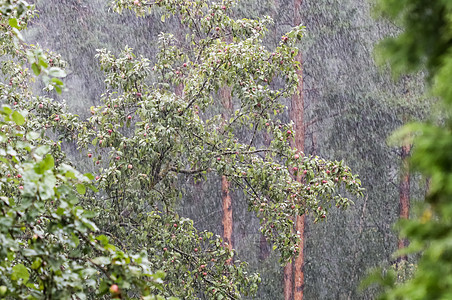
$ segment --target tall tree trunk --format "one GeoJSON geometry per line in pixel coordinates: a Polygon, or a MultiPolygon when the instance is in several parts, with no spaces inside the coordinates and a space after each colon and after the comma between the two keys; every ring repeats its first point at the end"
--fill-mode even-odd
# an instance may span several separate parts
{"type": "MultiPolygon", "coordinates": [[[[226,176],[223,175],[221,179],[222,200],[223,216],[222,225],[223,223],[223,240],[225,245],[228,249],[232,250],[233,245],[232,244],[233,220],[232,207],[232,202],[229,189],[230,184],[226,176]]],[[[223,117],[226,121],[229,117],[229,112],[231,111],[232,107],[231,93],[230,88],[226,87],[220,88],[220,96],[223,104],[224,110],[223,117]]],[[[227,262],[230,263],[230,261],[227,262]]]]}
{"type": "Polygon", "coordinates": [[[232,251],[232,226],[233,222],[232,215],[232,203],[230,195],[229,186],[229,182],[226,176],[222,176],[221,183],[222,194],[223,220],[223,240],[226,246],[232,251]]]}
{"type": "Polygon", "coordinates": [[[287,300],[292,300],[293,298],[293,263],[291,262],[284,267],[284,299],[287,300]]]}
{"type": "Polygon", "coordinates": [[[299,249],[299,254],[295,260],[294,263],[294,300],[303,300],[304,282],[304,255],[305,223],[305,215],[301,216],[297,216],[296,223],[296,229],[298,233],[300,238],[299,249]]]}
{"type": "MultiPolygon", "coordinates": [[[[295,136],[295,146],[300,152],[304,152],[305,136],[304,111],[303,84],[302,55],[300,51],[295,58],[300,63],[300,67],[297,72],[299,82],[297,92],[293,95],[291,103],[292,104],[291,117],[294,122],[296,135],[295,136]]],[[[300,238],[299,249],[299,253],[294,262],[294,285],[293,300],[303,300],[304,280],[304,251],[305,229],[305,215],[296,217],[296,230],[300,238]]],[[[302,0],[294,0],[294,26],[301,24],[301,8],[302,0]]],[[[301,176],[296,180],[302,181],[301,176]]]]}
{"type": "MultiPolygon", "coordinates": [[[[301,68],[296,72],[298,73],[299,83],[297,93],[292,98],[292,104],[291,117],[295,125],[295,146],[300,152],[304,152],[305,133],[304,122],[304,102],[303,95],[302,72],[301,68]]],[[[305,215],[295,217],[296,219],[295,228],[300,238],[299,249],[299,253],[294,262],[294,266],[293,270],[294,274],[294,285],[293,300],[303,300],[304,274],[304,256],[305,224],[305,215]]],[[[302,56],[299,52],[296,58],[301,64],[302,60],[302,56]]],[[[298,177],[297,180],[301,181],[302,177],[298,177]]]]}
{"type": "MultiPolygon", "coordinates": [[[[408,160],[410,152],[410,146],[407,142],[402,146],[401,153],[402,164],[401,169],[401,178],[399,188],[399,197],[400,195],[399,204],[399,217],[402,219],[409,219],[410,201],[410,179],[409,164],[408,160]]],[[[408,240],[399,238],[398,243],[398,250],[402,249],[408,246],[408,240]]],[[[398,262],[405,261],[407,260],[407,256],[406,255],[399,257],[398,262]]]]}

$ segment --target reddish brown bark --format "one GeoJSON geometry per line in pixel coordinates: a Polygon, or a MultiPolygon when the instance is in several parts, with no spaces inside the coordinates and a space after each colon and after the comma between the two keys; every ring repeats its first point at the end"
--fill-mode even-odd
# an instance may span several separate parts
{"type": "MultiPolygon", "coordinates": [[[[225,245],[228,249],[232,250],[233,245],[232,244],[233,220],[232,209],[232,200],[230,195],[229,186],[229,182],[226,176],[222,176],[221,181],[222,198],[223,218],[222,225],[223,223],[223,240],[225,245]]],[[[226,87],[220,88],[220,95],[221,99],[224,109],[223,117],[225,121],[229,118],[229,113],[232,108],[231,93],[230,88],[226,87]]],[[[227,261],[230,263],[230,260],[227,261]]]]}
{"type": "MultiPolygon", "coordinates": [[[[297,92],[292,96],[291,103],[291,118],[294,122],[295,135],[294,138],[294,145],[300,152],[304,152],[305,133],[304,118],[304,104],[303,93],[302,70],[301,68],[297,70],[297,74],[299,79],[299,83],[297,88],[297,92]]],[[[295,59],[302,64],[302,57],[301,53],[298,53],[295,59]]]]}
{"type": "MultiPolygon", "coordinates": [[[[285,266],[284,273],[284,300],[303,300],[304,276],[304,240],[305,215],[302,216],[297,216],[295,222],[295,229],[298,233],[300,237],[299,250],[299,254],[293,263],[285,266]]],[[[295,133],[293,146],[297,148],[300,152],[304,152],[305,135],[304,116],[304,106],[302,76],[302,69],[300,68],[297,72],[299,79],[299,83],[296,94],[294,94],[291,100],[292,107],[291,108],[291,118],[294,122],[295,133]]],[[[302,60],[302,56],[300,52],[296,58],[301,64],[302,60]]],[[[298,177],[297,180],[301,181],[302,177],[298,177]]]]}
{"type": "Polygon", "coordinates": [[[289,263],[284,267],[284,298],[285,300],[289,300],[293,299],[293,265],[292,263],[293,262],[289,263]]]}
{"type": "MultiPolygon", "coordinates": [[[[296,93],[292,97],[291,102],[292,106],[291,113],[291,117],[295,125],[295,131],[296,133],[294,138],[295,146],[300,152],[304,152],[305,136],[303,85],[302,58],[301,51],[296,55],[296,59],[299,63],[300,67],[297,72],[299,82],[296,93]]],[[[294,271],[294,281],[293,300],[303,300],[304,280],[304,255],[305,225],[305,215],[301,216],[297,216],[295,228],[298,233],[300,238],[299,247],[299,253],[294,262],[293,273],[294,271]]],[[[294,0],[294,25],[296,26],[301,23],[301,8],[302,0],[294,0]]],[[[300,182],[303,178],[297,178],[300,182]]]]}
{"type": "MultiPolygon", "coordinates": [[[[411,145],[407,144],[402,146],[401,153],[402,164],[401,169],[401,178],[399,188],[399,217],[402,219],[409,219],[410,201],[410,176],[408,159],[410,151],[410,146],[411,145]]],[[[399,238],[398,243],[398,250],[402,249],[408,246],[408,240],[399,238]]],[[[406,261],[408,256],[404,255],[404,256],[399,257],[399,261],[406,261]]]]}
{"type": "Polygon", "coordinates": [[[221,185],[222,192],[223,214],[223,240],[227,248],[232,249],[232,226],[233,222],[232,215],[232,203],[229,190],[229,182],[226,176],[222,176],[221,185]]]}
{"type": "Polygon", "coordinates": [[[296,225],[296,229],[299,234],[300,239],[299,248],[299,254],[294,262],[294,300],[299,300],[303,299],[304,281],[304,241],[305,215],[297,216],[296,225]]]}
{"type": "Polygon", "coordinates": [[[221,97],[221,102],[224,108],[223,117],[225,120],[230,117],[229,116],[232,109],[231,92],[231,88],[229,87],[222,87],[219,91],[220,99],[221,97]]]}
{"type": "MultiPolygon", "coordinates": [[[[295,130],[294,145],[300,152],[304,152],[305,135],[304,118],[304,102],[303,95],[302,72],[301,67],[297,72],[299,80],[299,84],[297,89],[297,93],[292,97],[292,104],[291,117],[295,125],[295,130]]],[[[305,238],[304,234],[305,220],[305,215],[302,216],[297,216],[295,229],[298,233],[300,237],[299,250],[299,254],[295,260],[293,269],[294,275],[294,285],[293,300],[303,300],[304,274],[304,242],[305,238]]],[[[302,56],[300,52],[296,58],[301,66],[302,56]]],[[[301,177],[296,180],[302,181],[301,177]]]]}

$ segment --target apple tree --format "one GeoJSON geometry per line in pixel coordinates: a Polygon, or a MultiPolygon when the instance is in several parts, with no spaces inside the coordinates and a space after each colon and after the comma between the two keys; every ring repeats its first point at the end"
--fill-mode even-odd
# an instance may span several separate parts
{"type": "Polygon", "coordinates": [[[235,1],[216,3],[208,1],[130,1],[116,0],[111,5],[118,12],[129,9],[142,16],[154,13],[154,9],[161,13],[162,21],[171,22],[173,15],[179,18],[185,34],[182,39],[166,33],[160,34],[158,41],[159,51],[154,58],[139,57],[128,47],[116,55],[105,49],[100,49],[97,54],[105,76],[106,90],[101,99],[102,105],[91,108],[91,116],[78,135],[78,145],[99,169],[96,175],[97,185],[105,194],[85,200],[87,205],[97,206],[103,213],[99,215],[104,229],[120,239],[126,248],[147,249],[153,253],[153,262],[168,273],[167,294],[182,297],[194,297],[205,293],[214,298],[236,298],[255,290],[259,278],[247,274],[240,262],[229,263],[233,253],[209,233],[196,231],[192,221],[177,215],[174,208],[180,197],[179,181],[191,177],[199,181],[208,176],[225,176],[238,189],[242,190],[250,208],[260,220],[262,232],[280,253],[282,261],[286,261],[298,253],[298,235],[293,229],[292,215],[311,214],[316,221],[323,220],[332,204],[345,209],[352,202],[340,193],[361,194],[360,181],[342,161],[328,161],[317,157],[307,156],[288,145],[294,135],[291,122],[283,122],[285,107],[281,102],[295,93],[299,79],[297,75],[296,44],[303,35],[304,27],[299,25],[283,36],[276,49],[267,49],[263,44],[271,19],[267,17],[256,20],[232,18],[235,1]],[[226,121],[218,111],[222,105],[219,90],[225,87],[229,89],[233,97],[233,109],[226,121]],[[273,139],[268,147],[259,146],[258,140],[264,131],[273,139]],[[304,178],[301,184],[295,180],[297,176],[304,178]]]}
{"type": "Polygon", "coordinates": [[[294,134],[291,122],[285,122],[283,101],[295,92],[300,79],[297,75],[296,44],[303,34],[304,26],[298,26],[284,35],[276,49],[268,49],[261,44],[272,21],[269,17],[256,20],[232,18],[235,1],[224,2],[168,0],[154,2],[141,0],[116,0],[111,3],[114,10],[132,9],[139,17],[160,11],[162,21],[172,22],[177,15],[186,34],[183,39],[163,33],[158,38],[159,52],[154,58],[137,57],[129,47],[116,55],[104,49],[97,51],[100,65],[105,74],[106,89],[101,98],[101,105],[90,108],[91,118],[83,120],[67,111],[64,102],[58,102],[47,96],[36,96],[29,87],[34,78],[30,73],[42,76],[47,94],[62,92],[65,62],[58,55],[24,43],[19,35],[32,13],[28,8],[15,15],[2,14],[2,50],[8,57],[2,64],[1,103],[10,105],[3,108],[1,143],[3,147],[1,173],[2,213],[2,237],[13,246],[2,249],[5,259],[0,282],[1,292],[13,298],[30,293],[36,298],[65,297],[94,298],[109,295],[118,298],[158,295],[185,298],[234,299],[254,294],[259,282],[259,276],[248,272],[246,264],[233,259],[234,253],[225,246],[220,238],[194,227],[193,221],[176,213],[176,205],[181,199],[180,180],[187,178],[202,180],[208,176],[226,176],[233,186],[243,192],[250,209],[260,219],[262,232],[280,253],[282,263],[298,254],[298,235],[293,229],[293,215],[311,214],[316,221],[325,219],[331,205],[346,208],[353,202],[343,195],[362,193],[359,180],[342,161],[329,161],[307,155],[289,146],[294,134]],[[75,143],[97,170],[93,176],[81,174],[63,149],[75,143]],[[227,86],[233,97],[233,109],[226,120],[217,112],[222,103],[217,91],[227,86]],[[258,142],[264,132],[273,139],[266,148],[258,142]]]}
{"type": "MultiPolygon", "coordinates": [[[[64,105],[58,104],[47,98],[34,96],[28,85],[34,78],[27,67],[31,67],[35,74],[41,74],[47,89],[61,90],[63,85],[60,78],[65,72],[56,65],[60,64],[59,58],[36,47],[25,44],[20,33],[32,13],[31,7],[24,1],[0,2],[1,28],[0,50],[5,58],[1,63],[2,81],[0,85],[0,193],[0,299],[82,299],[119,298],[166,299],[156,295],[163,285],[164,273],[151,265],[146,251],[134,253],[125,251],[111,243],[109,237],[100,234],[94,220],[95,214],[78,205],[80,196],[88,189],[96,190],[92,183],[92,174],[81,174],[66,159],[58,144],[52,141],[45,133],[51,115],[54,121],[60,119],[55,113],[64,114],[64,105]]],[[[70,137],[69,131],[77,127],[77,120],[73,117],[66,124],[59,127],[58,131],[70,137]]]]}
{"type": "Polygon", "coordinates": [[[0,109],[0,143],[2,147],[0,151],[0,241],[0,295],[2,299],[75,299],[85,299],[90,296],[100,297],[104,295],[125,299],[133,295],[124,291],[133,286],[135,296],[140,295],[145,299],[155,299],[151,292],[162,286],[164,273],[160,271],[155,273],[145,251],[135,254],[125,252],[111,244],[107,236],[98,234],[98,229],[93,220],[94,214],[78,205],[80,193],[84,193],[88,187],[94,189],[91,182],[92,175],[80,173],[68,164],[62,163],[57,167],[51,152],[51,146],[40,142],[45,138],[38,132],[30,130],[27,123],[26,115],[5,105],[0,109]]]}

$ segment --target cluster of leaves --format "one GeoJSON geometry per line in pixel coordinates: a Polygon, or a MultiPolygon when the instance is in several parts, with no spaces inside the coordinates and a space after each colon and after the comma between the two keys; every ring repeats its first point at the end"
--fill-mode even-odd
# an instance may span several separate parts
{"type": "MultiPolygon", "coordinates": [[[[25,44],[21,31],[26,29],[28,21],[34,16],[33,6],[22,0],[18,1],[6,1],[2,3],[0,15],[0,22],[2,25],[0,29],[0,42],[2,45],[2,54],[11,58],[22,59],[22,62],[28,61],[35,75],[40,75],[42,72],[42,79],[46,86],[46,90],[51,90],[55,89],[58,93],[62,92],[64,85],[61,79],[66,76],[65,72],[62,67],[66,64],[56,55],[47,56],[52,53],[43,50],[39,47],[35,45],[29,45],[25,44]]],[[[11,78],[9,85],[18,85],[25,88],[26,83],[20,78],[11,78]]],[[[10,64],[13,62],[8,60],[2,64],[10,64]]]]}
{"type": "MultiPolygon", "coordinates": [[[[297,236],[292,230],[290,216],[311,211],[317,219],[324,218],[331,199],[335,199],[335,205],[345,207],[350,203],[348,199],[336,193],[342,182],[352,192],[360,194],[359,181],[342,162],[327,162],[315,157],[305,157],[288,145],[295,135],[290,124],[283,124],[278,118],[284,110],[280,100],[293,94],[298,84],[296,55],[298,50],[295,46],[303,34],[304,26],[298,26],[283,36],[277,48],[271,52],[262,45],[270,19],[252,20],[235,20],[229,14],[234,5],[233,1],[211,4],[207,1],[134,1],[113,1],[113,7],[118,11],[127,8],[143,14],[149,13],[155,7],[179,16],[192,32],[180,41],[173,36],[162,34],[159,39],[160,53],[154,66],[145,73],[155,72],[159,83],[152,86],[135,80],[133,86],[127,82],[127,70],[134,72],[146,67],[143,58],[133,64],[133,56],[127,48],[117,59],[106,51],[99,53],[101,64],[107,75],[106,83],[124,84],[118,92],[106,95],[107,108],[128,104],[115,117],[121,123],[127,118],[136,119],[134,141],[127,142],[127,148],[135,152],[143,148],[141,157],[128,153],[122,157],[153,160],[138,166],[139,170],[153,166],[159,172],[148,178],[155,184],[155,179],[180,174],[200,176],[214,170],[226,176],[246,193],[250,206],[262,220],[264,234],[281,252],[284,261],[296,253],[297,236]],[[217,90],[227,86],[234,98],[234,110],[227,120],[213,113],[222,100],[217,90]],[[256,133],[266,130],[273,140],[269,148],[257,148],[256,133]],[[184,87],[182,95],[178,95],[170,89],[180,84],[184,87]],[[301,184],[295,180],[293,173],[303,175],[306,184],[301,184]],[[249,127],[247,138],[239,138],[237,133],[249,127]]],[[[108,116],[94,117],[104,119],[99,124],[109,126],[113,116],[108,112],[108,116]]],[[[117,140],[111,145],[124,151],[123,145],[117,140]]],[[[100,134],[94,131],[91,136],[100,134]]]]}
{"type": "Polygon", "coordinates": [[[89,188],[98,191],[92,184],[93,177],[90,173],[83,175],[67,163],[59,145],[48,138],[44,130],[55,125],[55,131],[72,140],[77,121],[75,117],[65,112],[65,105],[44,97],[35,97],[28,87],[33,78],[26,66],[30,65],[36,75],[40,69],[51,76],[62,76],[58,57],[33,47],[36,56],[29,57],[30,47],[21,42],[17,26],[32,15],[30,8],[24,1],[1,2],[1,29],[3,33],[0,46],[3,56],[11,58],[2,61],[1,69],[5,82],[0,85],[0,100],[3,105],[0,111],[0,290],[1,299],[71,299],[75,297],[80,299],[109,297],[126,299],[140,296],[144,299],[155,299],[153,294],[162,288],[164,273],[155,270],[148,259],[146,250],[134,255],[114,246],[105,235],[98,235],[98,229],[93,220],[94,214],[78,205],[80,197],[89,188]],[[66,122],[61,123],[60,114],[66,122]]]}
{"type": "Polygon", "coordinates": [[[400,35],[387,40],[382,45],[386,56],[396,72],[416,71],[426,69],[433,94],[440,99],[446,116],[441,121],[434,115],[431,122],[409,124],[401,129],[393,136],[394,140],[410,139],[414,144],[410,165],[429,179],[429,189],[423,211],[419,216],[411,220],[400,221],[399,228],[401,236],[410,240],[410,246],[397,254],[420,253],[421,255],[414,273],[411,278],[402,284],[396,285],[397,279],[394,272],[389,272],[383,276],[377,276],[378,280],[386,290],[381,299],[447,299],[451,297],[452,264],[450,259],[452,254],[451,240],[452,224],[452,204],[451,200],[452,164],[450,157],[452,149],[451,122],[450,117],[452,98],[452,90],[450,84],[452,78],[451,25],[452,6],[446,1],[400,1],[380,0],[378,6],[380,13],[398,24],[402,30],[400,35]]]}
{"type": "Polygon", "coordinates": [[[0,121],[0,171],[0,242],[0,294],[1,298],[30,299],[70,299],[74,296],[84,300],[88,295],[100,296],[111,293],[113,297],[127,298],[128,293],[120,294],[133,287],[134,293],[151,300],[151,292],[162,285],[163,272],[153,274],[146,252],[131,255],[115,247],[105,235],[96,236],[97,227],[93,221],[94,214],[78,206],[79,196],[74,189],[83,194],[87,187],[95,189],[91,183],[92,175],[88,174],[82,175],[72,167],[64,163],[57,167],[50,152],[50,146],[41,144],[42,134],[29,130],[24,115],[8,106],[3,106],[0,112],[2,117],[0,121]]]}
{"type": "MultiPolygon", "coordinates": [[[[255,292],[260,279],[257,274],[248,274],[245,263],[232,260],[234,253],[225,246],[220,238],[194,229],[192,221],[179,216],[174,211],[180,193],[177,180],[186,176],[201,180],[210,174],[224,175],[245,193],[249,206],[261,220],[262,231],[280,252],[283,262],[298,254],[298,235],[293,230],[292,216],[311,213],[317,221],[324,219],[330,206],[346,207],[353,202],[339,193],[347,191],[357,195],[361,194],[360,181],[343,162],[333,162],[306,156],[289,145],[295,134],[291,125],[280,121],[284,108],[280,100],[293,94],[298,86],[296,44],[305,30],[301,25],[284,35],[276,49],[270,51],[261,44],[271,19],[253,20],[235,20],[229,14],[234,3],[226,0],[222,5],[204,1],[161,1],[155,2],[139,1],[116,1],[111,5],[118,11],[128,7],[143,15],[156,6],[172,15],[178,15],[189,33],[181,40],[163,33],[159,37],[160,52],[154,60],[136,56],[127,46],[117,57],[106,50],[99,50],[98,55],[107,88],[101,99],[102,105],[91,108],[91,116],[86,122],[67,112],[64,103],[57,103],[48,98],[33,96],[27,85],[32,78],[22,62],[27,61],[36,75],[44,74],[57,92],[61,92],[64,62],[52,54],[39,50],[30,51],[30,47],[11,38],[3,40],[2,47],[12,58],[3,64],[3,73],[13,84],[1,84],[1,101],[15,107],[15,112],[5,109],[4,136],[5,156],[2,174],[11,174],[0,189],[5,196],[5,205],[19,212],[10,216],[18,231],[4,235],[17,245],[5,266],[18,269],[1,281],[11,296],[31,290],[41,296],[63,298],[73,291],[79,298],[106,295],[109,286],[114,297],[138,297],[137,293],[146,296],[157,292],[164,296],[186,298],[236,299],[255,292]],[[75,142],[92,162],[96,172],[95,176],[79,174],[61,151],[61,142],[75,142]],[[226,86],[232,92],[234,109],[226,119],[216,112],[222,100],[217,91],[226,86]],[[273,139],[269,147],[258,147],[258,135],[265,131],[273,139]],[[95,237],[94,216],[102,236],[95,237]],[[165,270],[167,279],[161,282],[162,274],[153,270],[165,270]],[[48,137],[56,134],[60,141],[54,143],[48,137]],[[39,128],[46,128],[41,134],[31,134],[39,128]],[[110,237],[117,246],[112,246],[106,237],[110,237]]],[[[11,31],[15,24],[10,17],[2,28],[11,31]]],[[[6,233],[12,226],[5,226],[6,233]]]]}

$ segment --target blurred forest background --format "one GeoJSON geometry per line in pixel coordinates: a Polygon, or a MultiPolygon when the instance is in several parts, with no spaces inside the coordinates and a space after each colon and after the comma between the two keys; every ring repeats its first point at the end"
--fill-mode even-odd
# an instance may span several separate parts
{"type": "MultiPolygon", "coordinates": [[[[374,47],[383,37],[397,32],[397,26],[372,18],[372,1],[344,0],[303,0],[299,10],[295,10],[293,1],[281,0],[241,1],[234,13],[236,17],[253,18],[270,15],[275,22],[266,44],[273,46],[279,41],[281,36],[293,26],[297,16],[307,28],[306,34],[299,46],[302,52],[303,88],[306,139],[304,152],[330,159],[343,160],[360,176],[366,197],[356,200],[354,206],[344,212],[331,211],[326,221],[315,224],[308,217],[305,230],[305,299],[374,299],[377,291],[371,289],[361,293],[356,290],[367,270],[382,263],[391,264],[395,262],[391,255],[397,249],[398,241],[393,226],[399,216],[399,203],[408,182],[408,195],[413,202],[423,197],[426,183],[402,168],[404,158],[409,154],[409,147],[388,146],[387,137],[396,129],[408,121],[426,118],[433,102],[423,100],[423,75],[405,77],[393,82],[388,68],[375,66],[374,47]]],[[[137,54],[153,59],[157,50],[155,41],[160,32],[172,32],[177,36],[182,34],[177,17],[162,22],[158,10],[148,17],[138,18],[129,11],[119,15],[110,11],[107,0],[37,0],[36,5],[40,16],[31,21],[26,36],[27,41],[40,43],[41,47],[59,53],[68,63],[66,85],[69,89],[57,98],[67,102],[72,111],[83,118],[89,116],[90,106],[98,104],[101,93],[104,89],[103,76],[95,56],[97,48],[106,48],[116,54],[127,45],[137,54]]],[[[252,268],[262,275],[258,299],[283,299],[283,270],[276,256],[259,231],[259,222],[248,210],[239,193],[232,194],[233,210],[233,230],[232,243],[237,252],[237,259],[249,262],[252,268]]],[[[203,183],[186,182],[184,196],[180,203],[181,214],[194,219],[196,227],[222,235],[222,202],[220,178],[212,178],[203,183]]],[[[75,159],[80,155],[74,147],[70,152],[75,159]]],[[[92,165],[81,165],[83,171],[91,171],[92,165]]]]}

